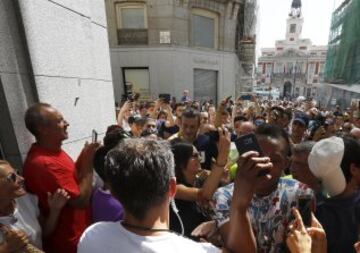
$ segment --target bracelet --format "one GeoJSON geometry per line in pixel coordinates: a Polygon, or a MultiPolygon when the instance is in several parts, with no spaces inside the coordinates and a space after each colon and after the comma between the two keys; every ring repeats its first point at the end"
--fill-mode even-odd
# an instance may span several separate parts
{"type": "Polygon", "coordinates": [[[216,163],[213,164],[217,167],[225,167],[226,166],[226,162],[224,165],[220,165],[216,163]]]}
{"type": "Polygon", "coordinates": [[[225,167],[227,163],[227,162],[223,165],[218,164],[216,160],[213,158],[212,159],[213,165],[214,165],[218,167],[225,167]]]}

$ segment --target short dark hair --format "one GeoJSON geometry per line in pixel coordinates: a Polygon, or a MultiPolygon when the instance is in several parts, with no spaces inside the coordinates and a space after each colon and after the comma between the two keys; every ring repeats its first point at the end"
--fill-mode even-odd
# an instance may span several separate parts
{"type": "Polygon", "coordinates": [[[360,151],[360,144],[358,140],[349,137],[345,137],[343,138],[344,144],[344,155],[341,163],[341,167],[347,182],[351,182],[350,181],[352,177],[350,169],[351,165],[351,164],[355,164],[356,166],[360,168],[360,155],[359,157],[360,151]]]}
{"type": "Polygon", "coordinates": [[[46,103],[38,103],[34,104],[28,108],[25,114],[25,124],[27,129],[36,137],[37,137],[38,133],[37,129],[39,125],[46,125],[47,123],[46,119],[43,114],[42,111],[43,108],[51,108],[51,105],[46,103]]]}
{"type": "Polygon", "coordinates": [[[292,148],[292,153],[295,154],[300,154],[305,153],[310,154],[311,151],[313,147],[316,143],[317,142],[311,141],[306,141],[298,144],[293,145],[292,148]]]}
{"type": "Polygon", "coordinates": [[[102,146],[96,150],[93,161],[93,166],[96,172],[99,176],[104,182],[107,182],[107,180],[104,166],[105,158],[109,150],[109,149],[104,146],[102,146]]]}
{"type": "Polygon", "coordinates": [[[199,126],[200,124],[200,112],[197,110],[191,109],[193,108],[189,108],[185,110],[184,110],[182,114],[181,118],[197,118],[198,120],[199,126]]]}
{"type": "Polygon", "coordinates": [[[257,127],[255,134],[260,136],[264,136],[276,139],[281,139],[281,138],[285,140],[286,146],[284,152],[285,150],[285,156],[291,156],[291,152],[290,145],[289,137],[285,130],[282,128],[276,125],[269,124],[265,123],[267,124],[263,124],[257,127]]]}
{"type": "Polygon", "coordinates": [[[147,102],[145,105],[145,108],[149,109],[150,108],[155,106],[155,102],[153,101],[149,101],[151,102],[147,102]]]}
{"type": "Polygon", "coordinates": [[[234,125],[235,123],[236,122],[240,121],[243,122],[249,121],[246,117],[242,116],[236,116],[233,121],[234,125]]]}
{"type": "Polygon", "coordinates": [[[119,144],[119,142],[127,138],[131,138],[130,137],[129,133],[128,133],[120,127],[120,128],[115,129],[107,133],[103,139],[104,146],[109,150],[113,148],[119,144]]]}
{"type": "Polygon", "coordinates": [[[179,102],[175,104],[174,109],[175,111],[178,107],[182,106],[184,106],[186,105],[182,102],[179,102]]]}
{"type": "Polygon", "coordinates": [[[174,169],[174,159],[170,148],[168,142],[164,141],[156,141],[139,138],[126,139],[108,153],[105,163],[105,172],[110,184],[111,190],[115,197],[123,204],[124,208],[136,218],[140,220],[144,219],[148,210],[163,203],[166,198],[169,187],[170,178],[175,176],[174,169]]]}

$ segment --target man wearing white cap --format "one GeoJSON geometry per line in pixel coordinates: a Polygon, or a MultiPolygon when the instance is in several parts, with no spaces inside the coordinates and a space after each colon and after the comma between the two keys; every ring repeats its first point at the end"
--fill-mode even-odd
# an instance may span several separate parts
{"type": "Polygon", "coordinates": [[[332,137],[324,139],[315,144],[308,158],[310,170],[321,182],[323,188],[328,194],[329,198],[323,200],[317,204],[316,216],[324,228],[327,235],[328,249],[328,253],[337,252],[355,252],[353,246],[357,239],[359,233],[360,217],[360,195],[358,189],[360,182],[360,143],[353,139],[345,138],[332,137]]]}

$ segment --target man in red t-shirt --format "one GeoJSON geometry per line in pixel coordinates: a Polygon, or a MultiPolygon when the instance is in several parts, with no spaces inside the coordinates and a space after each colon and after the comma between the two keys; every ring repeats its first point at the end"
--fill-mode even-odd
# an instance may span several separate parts
{"type": "Polygon", "coordinates": [[[44,247],[47,253],[76,253],[79,239],[81,235],[90,223],[90,211],[89,204],[92,188],[92,181],[93,175],[92,166],[93,156],[99,144],[86,144],[79,157],[75,163],[61,148],[62,141],[68,138],[67,128],[69,125],[60,113],[49,104],[37,103],[28,109],[25,116],[25,122],[27,129],[35,136],[36,141],[29,150],[24,166],[24,174],[26,186],[28,191],[38,196],[40,209],[43,216],[47,217],[49,213],[48,198],[48,193],[53,193],[59,188],[65,189],[71,197],[67,204],[60,212],[55,228],[49,237],[44,240],[44,247]]]}

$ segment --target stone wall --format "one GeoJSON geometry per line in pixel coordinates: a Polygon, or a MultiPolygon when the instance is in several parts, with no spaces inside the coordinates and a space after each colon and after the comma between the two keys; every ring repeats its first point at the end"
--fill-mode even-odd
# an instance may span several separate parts
{"type": "Polygon", "coordinates": [[[11,12],[6,12],[5,18],[0,5],[0,18],[6,20],[9,31],[19,23],[21,38],[12,37],[10,43],[0,42],[0,49],[9,44],[21,44],[26,52],[25,56],[9,55],[9,59],[16,62],[13,76],[9,76],[7,81],[2,74],[2,84],[9,108],[15,107],[19,110],[9,112],[11,119],[9,123],[14,128],[20,128],[16,133],[20,153],[23,157],[33,140],[24,129],[23,118],[26,108],[35,101],[47,102],[51,104],[64,114],[65,119],[70,123],[69,132],[69,138],[65,143],[64,147],[74,159],[86,140],[90,139],[92,129],[96,129],[102,135],[105,131],[107,126],[115,122],[114,96],[111,73],[104,0],[0,0],[2,4],[6,3],[7,10],[12,10],[14,15],[9,16],[11,12]],[[29,64],[20,64],[25,59],[29,64]],[[33,82],[28,84],[26,78],[33,82]],[[15,82],[17,86],[13,86],[11,82],[15,82]],[[28,68],[23,70],[22,65],[28,68]]]}

